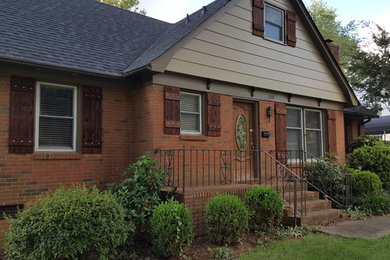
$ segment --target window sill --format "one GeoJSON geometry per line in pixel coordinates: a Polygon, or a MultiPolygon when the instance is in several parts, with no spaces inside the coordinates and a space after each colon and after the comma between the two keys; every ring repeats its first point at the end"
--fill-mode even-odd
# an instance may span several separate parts
{"type": "Polygon", "coordinates": [[[77,153],[50,153],[45,152],[41,153],[37,153],[33,154],[33,159],[36,160],[79,160],[81,159],[81,155],[77,153]]]}
{"type": "Polygon", "coordinates": [[[180,136],[180,140],[191,141],[207,141],[207,137],[206,136],[198,135],[193,135],[181,134],[180,136]]]}
{"type": "Polygon", "coordinates": [[[280,41],[269,37],[264,36],[264,40],[270,41],[271,42],[276,43],[283,46],[287,46],[287,45],[284,41],[280,41]]]}

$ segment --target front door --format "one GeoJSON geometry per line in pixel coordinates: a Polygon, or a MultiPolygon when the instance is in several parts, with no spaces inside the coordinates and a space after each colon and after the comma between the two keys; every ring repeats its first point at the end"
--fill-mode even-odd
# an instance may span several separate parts
{"type": "Polygon", "coordinates": [[[254,124],[253,120],[254,116],[254,104],[245,102],[234,101],[233,106],[233,111],[234,116],[233,121],[233,126],[234,132],[233,136],[234,140],[233,141],[235,149],[234,154],[234,161],[233,170],[236,182],[241,183],[247,183],[252,181],[254,177],[254,166],[255,134],[254,124]]]}

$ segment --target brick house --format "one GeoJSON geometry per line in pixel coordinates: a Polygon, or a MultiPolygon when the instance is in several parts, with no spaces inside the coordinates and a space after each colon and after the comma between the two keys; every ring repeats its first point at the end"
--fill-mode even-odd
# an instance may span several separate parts
{"type": "MultiPolygon", "coordinates": [[[[343,158],[345,154],[344,108],[358,106],[358,101],[338,65],[338,47],[324,41],[301,0],[217,0],[174,24],[167,23],[100,3],[94,0],[40,0],[20,1],[2,0],[0,4],[0,204],[2,211],[11,211],[42,193],[63,186],[68,187],[75,183],[101,186],[119,179],[124,169],[140,155],[147,151],[173,172],[171,182],[181,188],[180,197],[192,211],[197,222],[202,222],[202,204],[212,195],[221,191],[241,194],[255,182],[272,182],[275,172],[265,178],[266,165],[260,159],[268,158],[271,162],[268,167],[288,169],[287,164],[300,158],[297,154],[281,155],[283,151],[293,150],[319,157],[330,151],[343,158]]],[[[329,203],[317,201],[318,209],[328,210],[329,203]]],[[[309,197],[319,195],[307,192],[309,197]]]]}

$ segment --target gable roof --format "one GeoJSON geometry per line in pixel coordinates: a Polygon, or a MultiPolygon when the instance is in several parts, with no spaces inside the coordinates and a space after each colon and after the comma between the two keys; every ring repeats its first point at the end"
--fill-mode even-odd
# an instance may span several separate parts
{"type": "MultiPolygon", "coordinates": [[[[216,0],[205,7],[176,23],[172,24],[161,21],[92,0],[0,0],[0,61],[16,62],[94,74],[117,77],[123,77],[149,67],[152,62],[178,44],[230,2],[235,2],[230,0],[216,0]]],[[[358,105],[359,103],[348,82],[323,39],[301,0],[290,0],[296,9],[343,90],[349,105],[358,105]]]]}
{"type": "Polygon", "coordinates": [[[172,27],[171,24],[118,8],[92,0],[0,0],[0,60],[22,61],[32,63],[113,76],[121,76],[123,70],[157,39],[163,32],[172,27]]]}

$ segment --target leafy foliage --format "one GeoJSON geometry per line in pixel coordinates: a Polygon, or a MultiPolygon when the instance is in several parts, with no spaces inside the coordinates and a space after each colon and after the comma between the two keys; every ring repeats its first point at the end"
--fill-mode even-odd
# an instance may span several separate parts
{"type": "Polygon", "coordinates": [[[213,197],[206,205],[206,230],[209,237],[212,241],[222,244],[230,244],[238,241],[241,236],[246,233],[248,226],[249,213],[243,201],[240,200],[237,196],[231,195],[219,195],[213,197]]]}
{"type": "Polygon", "coordinates": [[[209,257],[212,257],[216,259],[227,259],[230,255],[230,249],[227,247],[217,247],[213,250],[210,248],[208,248],[209,254],[210,252],[209,257]]]}
{"type": "Polygon", "coordinates": [[[386,195],[371,195],[364,198],[361,203],[361,209],[374,215],[381,215],[388,214],[390,211],[390,197],[386,195]]]}
{"type": "MultiPolygon", "coordinates": [[[[338,202],[342,204],[345,200],[346,196],[345,195],[348,188],[349,190],[349,186],[347,186],[347,179],[345,179],[349,177],[349,171],[347,165],[343,163],[338,162],[336,158],[328,157],[324,157],[312,162],[305,163],[304,170],[306,177],[309,182],[323,191],[329,196],[330,196],[338,202]]],[[[309,186],[309,190],[316,190],[310,184],[309,186]]],[[[332,201],[333,206],[339,206],[332,201]]]]}
{"type": "Polygon", "coordinates": [[[130,166],[124,174],[127,178],[120,183],[109,187],[109,190],[125,208],[125,213],[126,219],[130,220],[136,224],[137,229],[137,233],[141,235],[145,232],[147,233],[150,220],[154,210],[161,203],[160,194],[160,190],[164,187],[165,181],[165,174],[156,164],[156,162],[151,160],[150,155],[147,153],[139,157],[137,162],[130,166]]]}
{"type": "Polygon", "coordinates": [[[383,188],[388,189],[390,188],[390,147],[383,142],[377,141],[374,146],[365,146],[355,149],[350,155],[350,166],[356,169],[360,169],[373,172],[377,174],[383,183],[383,188]]]}
{"type": "Polygon", "coordinates": [[[154,212],[151,220],[152,240],[153,247],[157,253],[165,257],[181,255],[185,248],[190,245],[194,236],[193,229],[193,224],[191,215],[188,209],[178,202],[173,200],[171,200],[164,203],[160,204],[154,212]]]}
{"type": "Polygon", "coordinates": [[[372,214],[373,213],[368,210],[361,209],[360,207],[350,207],[346,209],[346,212],[349,218],[351,218],[353,220],[358,220],[366,218],[367,216],[371,216],[372,214]]]}
{"type": "Polygon", "coordinates": [[[282,199],[278,193],[271,187],[259,186],[249,189],[245,195],[244,200],[250,212],[250,218],[249,223],[252,230],[267,230],[270,226],[274,225],[279,224],[283,215],[283,203],[282,199]]]}
{"type": "Polygon", "coordinates": [[[144,9],[140,10],[138,6],[139,6],[139,0],[97,0],[97,1],[111,5],[127,10],[142,14],[142,15],[146,15],[146,11],[144,9]]]}
{"type": "MultiPolygon", "coordinates": [[[[361,147],[365,145],[372,146],[374,146],[379,140],[380,142],[379,137],[375,136],[359,136],[356,140],[349,144],[347,148],[347,153],[351,153],[356,149],[361,147]]],[[[385,141],[382,141],[386,144],[389,145],[389,142],[385,141]]]]}
{"type": "Polygon", "coordinates": [[[122,244],[134,230],[133,223],[124,221],[124,210],[111,194],[99,192],[96,187],[89,191],[85,188],[59,189],[51,196],[46,196],[28,205],[27,209],[18,213],[16,219],[10,219],[10,230],[6,238],[6,251],[10,259],[87,259],[91,256],[98,255],[103,258],[110,250],[122,244]]]}
{"type": "Polygon", "coordinates": [[[361,196],[370,195],[381,194],[382,192],[382,182],[377,174],[373,173],[369,171],[361,171],[359,170],[351,169],[351,174],[352,172],[351,178],[353,194],[355,196],[361,196]]]}
{"type": "Polygon", "coordinates": [[[344,72],[346,73],[348,69],[350,61],[353,60],[358,51],[358,39],[356,31],[357,23],[351,21],[347,26],[343,26],[337,16],[337,10],[333,8],[327,6],[325,1],[319,0],[312,0],[311,4],[308,8],[308,10],[324,39],[329,39],[333,40],[335,44],[340,46],[340,65],[344,72]]]}
{"type": "Polygon", "coordinates": [[[369,48],[361,49],[355,56],[351,64],[351,75],[350,80],[353,86],[362,94],[362,98],[366,106],[370,107],[378,111],[381,110],[381,103],[386,105],[388,107],[390,103],[390,33],[378,25],[373,28],[371,26],[371,32],[372,36],[369,44],[369,48]]]}

